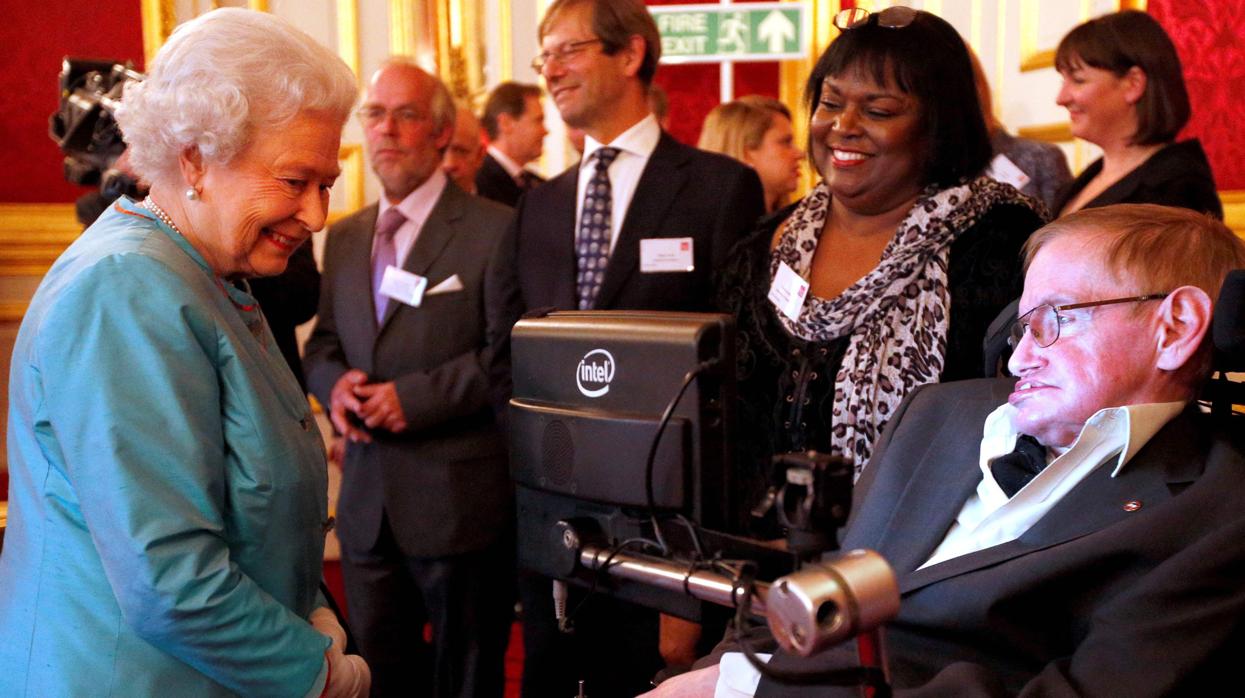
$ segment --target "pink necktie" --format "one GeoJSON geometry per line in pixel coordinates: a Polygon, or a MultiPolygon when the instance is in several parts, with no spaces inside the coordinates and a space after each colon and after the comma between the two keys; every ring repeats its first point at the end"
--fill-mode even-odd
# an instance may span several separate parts
{"type": "Polygon", "coordinates": [[[391,207],[380,217],[375,234],[372,275],[372,287],[377,323],[381,323],[384,317],[388,299],[380,291],[386,267],[396,265],[396,249],[394,241],[394,235],[398,229],[407,219],[405,215],[395,207],[391,207]]]}

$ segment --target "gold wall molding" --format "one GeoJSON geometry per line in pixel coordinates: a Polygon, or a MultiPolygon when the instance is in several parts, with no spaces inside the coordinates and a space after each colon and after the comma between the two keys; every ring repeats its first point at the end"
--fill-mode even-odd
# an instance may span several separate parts
{"type": "Polygon", "coordinates": [[[1226,190],[1218,192],[1224,211],[1224,223],[1239,236],[1245,237],[1245,190],[1226,190]]]}
{"type": "MultiPolygon", "coordinates": [[[[0,302],[0,322],[7,323],[19,323],[23,318],[29,304],[25,302],[0,302]]],[[[0,501],[0,506],[4,503],[0,501]]]]}
{"type": "Polygon", "coordinates": [[[1074,138],[1071,131],[1070,122],[1059,122],[1061,123],[1041,124],[1019,127],[1016,134],[1023,138],[1051,143],[1071,142],[1074,138]]]}
{"type": "Polygon", "coordinates": [[[348,213],[353,212],[363,207],[366,201],[364,155],[364,151],[361,144],[354,143],[341,146],[339,153],[339,160],[342,164],[342,176],[346,184],[346,208],[348,213]]]}
{"type": "Polygon", "coordinates": [[[141,9],[142,31],[145,61],[144,66],[145,70],[150,70],[150,65],[159,49],[171,33],[176,23],[175,13],[172,0],[141,0],[141,9]]]}
{"type": "Polygon", "coordinates": [[[56,259],[82,232],[82,227],[77,221],[73,204],[0,204],[0,276],[42,276],[56,259]]]}
{"type": "Polygon", "coordinates": [[[511,0],[498,0],[498,23],[501,29],[500,34],[499,59],[500,81],[509,81],[514,79],[514,50],[512,33],[512,13],[511,0]]]}
{"type": "Polygon", "coordinates": [[[338,54],[358,79],[361,86],[363,78],[361,70],[361,61],[359,31],[359,7],[358,0],[336,0],[336,19],[338,54]]]}
{"type": "MultiPolygon", "coordinates": [[[[830,0],[826,2],[814,2],[807,7],[811,17],[810,35],[812,39],[806,58],[779,62],[779,90],[778,99],[792,111],[792,122],[794,142],[807,149],[809,135],[808,126],[810,115],[804,105],[804,88],[817,59],[839,33],[833,24],[833,18],[841,8],[841,0],[830,0]]],[[[803,197],[816,182],[817,176],[806,157],[801,166],[800,184],[793,197],[803,197]]]]}

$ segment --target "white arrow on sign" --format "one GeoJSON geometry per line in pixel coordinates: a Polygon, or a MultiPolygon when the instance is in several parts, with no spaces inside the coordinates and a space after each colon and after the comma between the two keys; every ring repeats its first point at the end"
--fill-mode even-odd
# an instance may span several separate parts
{"type": "Polygon", "coordinates": [[[796,39],[796,29],[793,23],[781,12],[773,9],[758,26],[758,38],[763,42],[768,42],[768,50],[773,53],[783,52],[786,41],[796,39]]]}

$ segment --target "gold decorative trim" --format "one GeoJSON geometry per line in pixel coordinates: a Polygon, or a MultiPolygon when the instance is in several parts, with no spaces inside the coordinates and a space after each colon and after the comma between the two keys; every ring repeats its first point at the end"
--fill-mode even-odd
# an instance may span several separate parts
{"type": "Polygon", "coordinates": [[[266,13],[270,11],[268,0],[248,0],[248,8],[252,10],[266,13]]]}
{"type": "Polygon", "coordinates": [[[1021,0],[1020,7],[1020,72],[1027,72],[1054,66],[1055,51],[1051,49],[1038,49],[1038,38],[1039,6],[1037,0],[1021,0]]]}
{"type": "Polygon", "coordinates": [[[362,87],[362,81],[359,24],[359,7],[358,0],[336,0],[336,14],[338,54],[359,80],[362,87]]]}
{"type": "Polygon", "coordinates": [[[352,212],[361,208],[365,205],[365,181],[364,152],[361,144],[346,144],[339,149],[339,160],[343,162],[342,176],[346,184],[346,196],[348,212],[352,212]]]}
{"type": "MultiPolygon", "coordinates": [[[[809,116],[804,104],[804,90],[807,79],[817,59],[839,32],[833,25],[833,19],[842,6],[840,0],[812,3],[809,9],[811,26],[810,35],[812,39],[807,56],[802,60],[780,61],[779,66],[779,81],[778,100],[791,107],[793,118],[793,135],[795,142],[807,146],[809,137],[808,130],[809,116]]],[[[815,184],[817,175],[806,157],[801,166],[800,184],[793,196],[797,198],[804,196],[815,184]]],[[[800,0],[785,0],[792,3],[800,0]]]]}
{"type": "Polygon", "coordinates": [[[415,33],[415,3],[410,0],[389,0],[389,36],[390,54],[397,56],[416,57],[417,43],[415,33]]]}
{"type": "Polygon", "coordinates": [[[512,11],[511,0],[498,0],[498,24],[500,28],[500,44],[499,49],[500,81],[509,81],[514,79],[514,52],[512,32],[512,11]]]}
{"type": "Polygon", "coordinates": [[[1061,123],[1043,124],[1020,127],[1017,130],[1017,135],[1023,138],[1045,142],[1054,143],[1069,142],[1074,139],[1069,122],[1061,122],[1061,123]]]}
{"type": "Polygon", "coordinates": [[[1224,211],[1224,223],[1240,237],[1245,237],[1245,190],[1228,190],[1218,192],[1224,211]]]}
{"type": "MultiPolygon", "coordinates": [[[[29,306],[27,302],[0,302],[0,322],[11,323],[19,323],[24,317],[24,315],[29,306]]],[[[5,503],[0,502],[0,507],[5,503]]]]}
{"type": "Polygon", "coordinates": [[[73,204],[0,204],[0,276],[42,276],[56,259],[82,232],[82,227],[77,221],[73,204]]]}
{"type": "Polygon", "coordinates": [[[141,9],[142,31],[145,61],[145,69],[150,69],[150,65],[158,51],[171,33],[176,23],[173,0],[141,0],[141,9]]]}

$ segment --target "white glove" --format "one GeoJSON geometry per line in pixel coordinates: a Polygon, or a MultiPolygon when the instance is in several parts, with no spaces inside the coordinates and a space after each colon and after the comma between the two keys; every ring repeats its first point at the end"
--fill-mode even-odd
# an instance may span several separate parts
{"type": "Polygon", "coordinates": [[[314,629],[324,635],[328,636],[332,641],[331,649],[339,653],[344,652],[346,645],[346,636],[343,628],[332,610],[326,607],[317,607],[310,616],[310,622],[314,629]]]}
{"type": "Polygon", "coordinates": [[[347,655],[331,649],[325,654],[329,664],[329,676],[321,698],[369,698],[371,680],[370,669],[362,657],[358,655],[347,655]]]}

